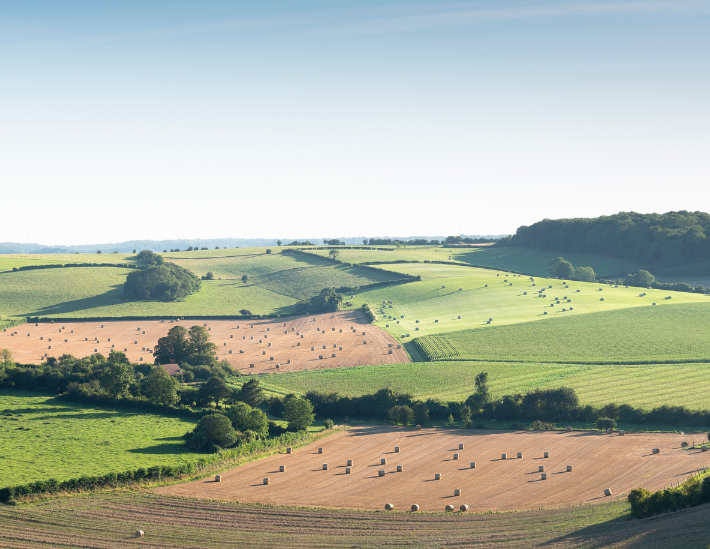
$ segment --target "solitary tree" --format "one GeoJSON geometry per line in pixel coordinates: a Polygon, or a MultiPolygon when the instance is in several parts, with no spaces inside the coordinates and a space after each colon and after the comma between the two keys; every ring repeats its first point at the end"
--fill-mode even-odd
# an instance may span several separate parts
{"type": "Polygon", "coordinates": [[[315,416],[313,413],[313,407],[310,401],[301,397],[294,397],[286,400],[284,404],[284,417],[288,422],[288,426],[289,430],[296,431],[305,430],[313,423],[315,416]]]}
{"type": "Polygon", "coordinates": [[[214,276],[213,272],[207,272],[204,278],[207,280],[214,280],[214,276]]]}
{"type": "Polygon", "coordinates": [[[282,242],[281,240],[277,240],[277,246],[280,246],[278,247],[282,246],[282,242]]]}
{"type": "Polygon", "coordinates": [[[337,259],[340,255],[340,251],[336,249],[333,249],[329,251],[330,258],[331,257],[335,262],[337,259]]]}
{"type": "Polygon", "coordinates": [[[241,278],[242,282],[246,284],[248,281],[248,276],[247,274],[243,274],[241,278]]]}
{"type": "Polygon", "coordinates": [[[7,377],[6,371],[14,367],[14,362],[12,361],[12,357],[11,352],[7,349],[0,349],[0,382],[7,377]]]}
{"type": "Polygon", "coordinates": [[[473,414],[478,413],[482,410],[485,405],[489,403],[491,399],[489,390],[487,385],[488,373],[482,372],[475,377],[475,383],[476,391],[466,399],[465,405],[469,407],[473,414]]]}
{"type": "Polygon", "coordinates": [[[232,424],[228,417],[222,414],[211,414],[200,419],[192,432],[185,435],[186,445],[190,448],[214,452],[221,448],[227,448],[234,445],[238,439],[237,433],[233,429],[232,424]]]}

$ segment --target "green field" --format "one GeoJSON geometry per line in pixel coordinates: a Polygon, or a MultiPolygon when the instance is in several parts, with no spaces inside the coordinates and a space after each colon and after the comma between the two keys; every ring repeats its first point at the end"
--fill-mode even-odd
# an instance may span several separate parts
{"type": "Polygon", "coordinates": [[[530,322],[484,329],[468,330],[418,338],[417,342],[432,348],[431,359],[466,358],[480,360],[502,360],[536,362],[580,362],[603,363],[677,362],[710,362],[710,303],[631,308],[585,315],[553,318],[544,322],[530,322]]]}
{"type": "MultiPolygon", "coordinates": [[[[87,318],[92,317],[238,315],[241,309],[247,309],[253,314],[294,314],[296,301],[316,295],[325,287],[355,287],[402,278],[395,274],[339,265],[327,259],[294,257],[290,255],[257,253],[253,250],[234,255],[237,250],[215,250],[199,252],[184,252],[170,256],[178,263],[200,275],[210,271],[223,280],[204,281],[201,291],[180,302],[163,302],[127,301],[121,288],[130,269],[111,267],[86,267],[55,269],[43,269],[0,273],[0,318],[8,319],[30,316],[87,318]],[[214,256],[214,252],[230,253],[233,257],[214,256]],[[248,274],[248,283],[241,283],[242,274],[248,274]],[[202,260],[191,257],[204,253],[202,260]]],[[[39,263],[44,264],[47,256],[40,256],[39,263]]],[[[101,254],[106,257],[114,254],[101,254]]]]}
{"type": "MultiPolygon", "coordinates": [[[[339,260],[350,263],[403,261],[454,261],[537,276],[547,276],[549,264],[556,256],[561,255],[575,266],[591,266],[598,277],[618,277],[636,271],[642,267],[632,262],[588,254],[566,253],[557,254],[551,251],[512,247],[503,247],[489,246],[457,248],[428,246],[418,247],[414,246],[381,250],[368,250],[364,248],[340,249],[339,260]]],[[[327,256],[330,250],[306,250],[312,253],[327,256]]]]}
{"type": "Polygon", "coordinates": [[[199,454],[186,449],[180,436],[194,427],[195,422],[187,419],[93,407],[56,400],[52,397],[17,391],[0,390],[0,486],[8,486],[52,478],[60,481],[85,475],[97,475],[156,465],[173,465],[198,459],[199,454]]]}
{"type": "Polygon", "coordinates": [[[422,276],[422,280],[405,284],[357,292],[352,300],[354,309],[366,303],[373,306],[378,317],[377,325],[389,331],[394,337],[405,341],[419,336],[471,330],[534,321],[548,321],[554,318],[571,318],[593,313],[640,307],[662,310],[672,304],[685,303],[710,304],[710,295],[644,289],[645,297],[640,297],[640,288],[611,287],[598,284],[538,278],[533,283],[529,277],[499,273],[491,270],[449,265],[415,264],[398,264],[386,266],[402,273],[422,276]],[[392,306],[383,302],[393,300],[392,306]],[[544,294],[537,293],[542,289],[546,290],[544,294]]]}

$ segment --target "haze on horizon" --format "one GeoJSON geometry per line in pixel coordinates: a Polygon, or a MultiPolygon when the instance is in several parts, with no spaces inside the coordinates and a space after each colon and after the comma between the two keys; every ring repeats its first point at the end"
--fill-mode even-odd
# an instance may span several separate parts
{"type": "Polygon", "coordinates": [[[587,1],[517,0],[450,2],[283,0],[252,2],[157,0],[120,2],[28,0],[0,5],[0,183],[4,241],[65,245],[146,239],[209,238],[280,238],[514,233],[517,227],[545,218],[591,217],[629,211],[710,210],[708,155],[710,148],[710,0],[587,1]]]}

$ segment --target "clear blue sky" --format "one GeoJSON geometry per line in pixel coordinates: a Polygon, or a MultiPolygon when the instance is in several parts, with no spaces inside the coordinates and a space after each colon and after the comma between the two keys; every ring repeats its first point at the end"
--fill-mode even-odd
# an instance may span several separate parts
{"type": "Polygon", "coordinates": [[[622,211],[659,212],[682,209],[710,211],[710,1],[525,1],[513,0],[454,2],[357,1],[87,0],[0,0],[0,182],[3,228],[0,240],[66,244],[119,241],[137,238],[310,237],[509,233],[543,218],[594,216],[622,211]]]}

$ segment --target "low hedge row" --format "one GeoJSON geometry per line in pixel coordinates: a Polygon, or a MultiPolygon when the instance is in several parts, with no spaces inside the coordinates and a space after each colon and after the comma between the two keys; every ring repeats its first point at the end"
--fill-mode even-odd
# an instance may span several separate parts
{"type": "Polygon", "coordinates": [[[669,511],[676,511],[691,506],[695,506],[705,503],[710,503],[710,475],[706,474],[692,477],[676,488],[670,488],[658,491],[653,493],[643,488],[633,490],[628,494],[632,515],[636,518],[643,518],[669,511]]]}

